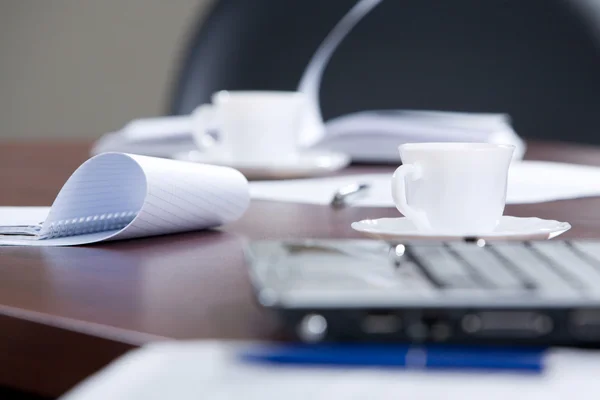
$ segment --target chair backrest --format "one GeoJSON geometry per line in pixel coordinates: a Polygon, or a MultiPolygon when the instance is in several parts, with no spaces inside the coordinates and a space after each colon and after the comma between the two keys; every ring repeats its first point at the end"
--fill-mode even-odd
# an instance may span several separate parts
{"type": "MultiPolygon", "coordinates": [[[[518,132],[525,137],[600,143],[597,125],[600,114],[600,41],[584,12],[572,2],[561,0],[385,0],[358,24],[337,50],[325,71],[321,93],[322,112],[325,119],[360,110],[400,108],[509,113],[518,132]]],[[[346,12],[355,4],[356,0],[219,0],[192,36],[177,79],[169,112],[173,114],[188,113],[199,104],[210,101],[210,94],[221,89],[296,90],[305,66],[322,40],[346,12]]]]}

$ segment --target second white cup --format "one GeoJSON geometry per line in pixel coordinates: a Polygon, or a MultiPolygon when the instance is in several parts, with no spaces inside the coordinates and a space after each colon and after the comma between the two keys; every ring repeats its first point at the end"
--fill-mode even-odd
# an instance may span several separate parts
{"type": "Polygon", "coordinates": [[[275,163],[287,161],[297,153],[299,136],[306,107],[306,101],[304,95],[298,92],[272,91],[223,91],[215,93],[212,97],[212,104],[201,105],[193,112],[194,136],[197,142],[202,142],[209,129],[215,129],[218,133],[218,149],[226,159],[241,163],[275,163]]]}
{"type": "Polygon", "coordinates": [[[508,170],[511,162],[514,146],[479,143],[413,143],[399,146],[400,156],[403,164],[395,172],[392,179],[392,195],[397,209],[414,223],[419,230],[466,235],[488,233],[495,229],[504,211],[507,191],[508,170]]]}

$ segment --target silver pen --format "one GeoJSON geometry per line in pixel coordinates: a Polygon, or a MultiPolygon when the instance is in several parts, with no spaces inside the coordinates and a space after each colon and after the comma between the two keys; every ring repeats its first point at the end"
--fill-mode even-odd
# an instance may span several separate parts
{"type": "Polygon", "coordinates": [[[349,200],[359,194],[363,192],[371,186],[366,183],[361,183],[357,182],[343,187],[338,190],[333,197],[331,201],[331,206],[335,208],[339,208],[343,207],[347,205],[349,200]]]}

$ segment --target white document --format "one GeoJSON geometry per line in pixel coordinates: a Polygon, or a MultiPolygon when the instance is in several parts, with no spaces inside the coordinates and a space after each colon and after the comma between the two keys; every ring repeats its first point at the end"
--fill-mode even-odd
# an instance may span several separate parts
{"type": "Polygon", "coordinates": [[[500,114],[487,114],[423,111],[399,110],[388,110],[386,111],[366,111],[345,115],[329,121],[325,124],[326,134],[313,147],[349,154],[353,161],[374,162],[394,162],[399,159],[398,146],[405,143],[424,142],[478,142],[498,144],[509,144],[515,146],[514,159],[521,160],[526,148],[525,142],[512,130],[508,116],[500,114]]]}
{"type": "MultiPolygon", "coordinates": [[[[512,163],[509,172],[507,200],[507,204],[520,204],[535,203],[595,196],[600,196],[600,167],[540,161],[522,161],[512,163]]],[[[370,207],[394,207],[391,195],[391,174],[371,174],[369,175],[350,175],[338,177],[296,180],[251,182],[250,191],[253,199],[267,200],[325,205],[329,204],[336,191],[342,187],[358,182],[371,184],[371,188],[351,202],[352,205],[370,207]]]]}
{"type": "Polygon", "coordinates": [[[121,152],[158,157],[168,157],[178,153],[197,148],[192,137],[191,120],[187,115],[183,117],[169,117],[132,121],[120,131],[107,133],[97,140],[92,147],[91,154],[98,155],[107,152],[121,152]],[[180,129],[187,126],[184,131],[180,129]]]}
{"type": "Polygon", "coordinates": [[[242,399],[247,400],[305,400],[384,399],[453,400],[478,399],[503,400],[563,400],[575,397],[582,400],[597,399],[600,392],[600,354],[596,351],[554,350],[546,358],[546,369],[542,374],[445,372],[437,371],[423,372],[394,369],[377,369],[309,368],[298,366],[279,366],[275,367],[251,365],[238,361],[236,356],[243,345],[223,342],[166,342],[149,346],[129,353],[64,395],[60,400],[162,400],[166,399],[189,400],[207,399],[216,400],[242,399]]]}
{"type": "Polygon", "coordinates": [[[246,210],[250,202],[247,181],[242,174],[231,168],[188,163],[157,158],[119,153],[105,153],[92,158],[80,166],[67,181],[49,209],[37,207],[0,207],[0,245],[54,246],[59,245],[77,245],[109,240],[125,239],[189,231],[215,227],[238,219],[246,210]]]}

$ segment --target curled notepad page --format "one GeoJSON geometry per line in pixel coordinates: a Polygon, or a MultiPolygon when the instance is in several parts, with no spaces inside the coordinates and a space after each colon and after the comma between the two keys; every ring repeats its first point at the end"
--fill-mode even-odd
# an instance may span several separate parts
{"type": "Polygon", "coordinates": [[[14,214],[20,209],[12,208],[10,223],[3,222],[0,212],[0,245],[17,245],[40,246],[89,244],[102,241],[134,238],[190,231],[216,227],[233,221],[241,217],[247,208],[250,200],[247,180],[241,173],[231,168],[182,162],[165,159],[119,153],[104,153],[89,159],[75,171],[62,188],[43,222],[33,223],[25,217],[21,223],[14,214]]]}

